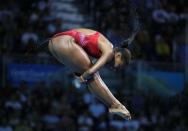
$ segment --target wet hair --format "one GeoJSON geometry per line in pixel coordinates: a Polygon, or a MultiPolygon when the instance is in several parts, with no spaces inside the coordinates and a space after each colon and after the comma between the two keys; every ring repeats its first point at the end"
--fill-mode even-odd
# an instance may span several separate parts
{"type": "Polygon", "coordinates": [[[130,50],[128,48],[124,48],[119,47],[115,48],[116,53],[117,52],[120,52],[121,54],[121,58],[125,65],[126,65],[130,64],[132,56],[130,50]]]}

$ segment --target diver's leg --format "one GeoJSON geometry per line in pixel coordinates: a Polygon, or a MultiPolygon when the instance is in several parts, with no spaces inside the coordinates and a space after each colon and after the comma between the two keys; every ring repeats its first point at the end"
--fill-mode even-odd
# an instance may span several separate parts
{"type": "Polygon", "coordinates": [[[88,88],[90,91],[91,92],[100,100],[107,106],[109,107],[109,112],[112,113],[117,114],[123,117],[123,118],[130,119],[131,119],[130,113],[129,112],[114,96],[103,81],[100,76],[99,73],[95,73],[93,79],[88,82],[88,88]]]}
{"type": "MultiPolygon", "coordinates": [[[[92,63],[87,54],[80,46],[78,46],[70,36],[62,36],[64,37],[59,37],[52,40],[49,44],[49,49],[54,56],[61,62],[68,67],[73,69],[73,71],[81,74],[85,71],[89,69],[92,65],[92,63]]],[[[87,83],[88,85],[88,87],[92,94],[93,94],[106,105],[109,107],[109,111],[112,113],[115,113],[124,117],[127,118],[127,116],[130,116],[129,112],[125,109],[127,108],[121,108],[123,107],[121,103],[116,99],[105,84],[100,77],[101,76],[97,73],[95,73],[93,79],[92,79],[87,83]],[[120,113],[120,114],[117,113],[121,112],[120,113]]]]}
{"type": "Polygon", "coordinates": [[[103,101],[106,106],[109,107],[113,106],[114,105],[119,105],[120,103],[113,95],[106,85],[101,78],[98,72],[96,74],[95,72],[93,79],[89,80],[87,84],[88,84],[88,89],[98,98],[102,101],[103,101]]]}
{"type": "Polygon", "coordinates": [[[92,63],[89,58],[87,54],[80,46],[75,43],[74,38],[73,38],[70,36],[59,36],[54,38],[49,42],[49,46],[48,47],[50,51],[56,59],[62,63],[66,66],[73,70],[75,72],[82,73],[90,67],[91,67],[92,63]]]}

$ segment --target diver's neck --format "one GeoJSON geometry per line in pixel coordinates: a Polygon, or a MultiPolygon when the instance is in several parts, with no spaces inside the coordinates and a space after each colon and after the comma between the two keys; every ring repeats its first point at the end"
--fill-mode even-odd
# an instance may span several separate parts
{"type": "Polygon", "coordinates": [[[114,66],[115,60],[115,50],[113,50],[113,55],[112,56],[107,63],[108,66],[114,66]]]}

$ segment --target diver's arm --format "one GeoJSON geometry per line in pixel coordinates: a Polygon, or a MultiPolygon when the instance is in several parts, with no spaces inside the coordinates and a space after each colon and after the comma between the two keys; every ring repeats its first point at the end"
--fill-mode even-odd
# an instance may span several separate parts
{"type": "Polygon", "coordinates": [[[100,57],[94,65],[89,69],[83,73],[81,77],[83,78],[81,79],[86,79],[90,76],[96,72],[107,63],[107,61],[113,57],[113,47],[111,43],[109,43],[106,41],[102,39],[102,40],[99,41],[99,48],[102,53],[101,57],[100,57]]]}

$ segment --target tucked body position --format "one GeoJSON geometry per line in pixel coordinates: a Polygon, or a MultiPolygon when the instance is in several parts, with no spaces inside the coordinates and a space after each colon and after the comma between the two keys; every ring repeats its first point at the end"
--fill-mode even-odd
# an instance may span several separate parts
{"type": "Polygon", "coordinates": [[[98,71],[105,65],[111,66],[112,68],[117,69],[123,67],[129,63],[131,59],[131,52],[126,48],[114,47],[113,45],[105,36],[98,32],[90,29],[80,28],[78,29],[73,29],[63,32],[59,33],[55,35],[49,40],[48,47],[49,50],[56,59],[69,68],[70,68],[80,81],[86,83],[90,91],[101,101],[108,107],[110,113],[118,115],[126,119],[131,119],[130,113],[122,103],[116,99],[110,91],[106,85],[101,78],[98,71]],[[92,57],[98,60],[96,62],[92,62],[92,57]]]}

